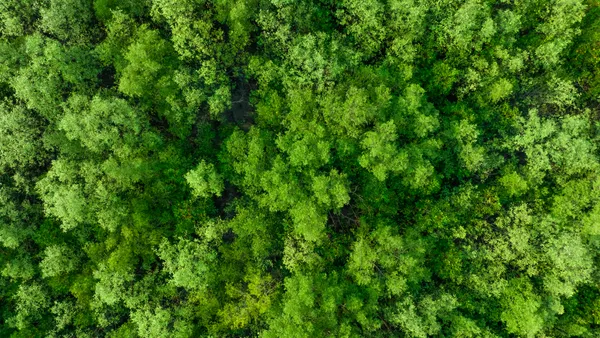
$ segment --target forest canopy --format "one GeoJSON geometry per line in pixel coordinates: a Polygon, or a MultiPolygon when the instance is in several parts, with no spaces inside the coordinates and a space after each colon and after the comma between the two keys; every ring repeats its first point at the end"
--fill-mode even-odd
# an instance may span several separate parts
{"type": "Polygon", "coordinates": [[[600,337],[600,0],[0,0],[0,337],[181,337],[262,337],[267,338],[358,337],[600,337]]]}

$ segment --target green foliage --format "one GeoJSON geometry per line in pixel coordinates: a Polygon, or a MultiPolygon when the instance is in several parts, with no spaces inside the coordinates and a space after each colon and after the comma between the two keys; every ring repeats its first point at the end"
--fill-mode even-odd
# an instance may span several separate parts
{"type": "Polygon", "coordinates": [[[318,201],[327,207],[340,209],[350,201],[350,197],[348,191],[348,185],[346,176],[333,169],[328,175],[324,175],[314,176],[313,181],[312,189],[318,201]]]}
{"type": "Polygon", "coordinates": [[[158,31],[150,30],[142,26],[133,38],[133,43],[128,47],[124,57],[127,65],[123,68],[119,83],[119,90],[127,95],[135,97],[144,97],[149,99],[164,98],[170,94],[174,85],[171,81],[170,67],[175,58],[172,55],[171,47],[168,42],[161,38],[158,31]]]}
{"type": "Polygon", "coordinates": [[[501,302],[503,306],[503,310],[501,314],[501,319],[506,325],[508,332],[520,335],[526,337],[533,337],[542,329],[543,319],[538,312],[541,305],[541,301],[540,297],[532,293],[532,287],[528,282],[515,279],[510,282],[510,285],[507,290],[502,296],[501,302]]]}
{"type": "Polygon", "coordinates": [[[32,28],[37,16],[39,15],[40,6],[40,2],[36,0],[29,1],[7,0],[0,1],[0,20],[1,24],[0,29],[1,36],[10,37],[19,37],[31,32],[32,28]]]}
{"type": "Polygon", "coordinates": [[[598,158],[600,81],[600,1],[596,0],[342,0],[0,0],[0,337],[558,337],[600,337],[600,163],[598,158]]]}
{"type": "Polygon", "coordinates": [[[43,277],[52,277],[71,272],[77,268],[77,258],[73,256],[68,247],[64,245],[54,245],[46,248],[44,254],[44,256],[40,263],[40,269],[43,277]]]}
{"type": "Polygon", "coordinates": [[[11,259],[5,262],[4,268],[2,271],[2,275],[9,278],[14,279],[19,279],[28,280],[32,279],[35,275],[36,270],[30,257],[26,256],[25,254],[17,255],[15,254],[11,259]]]}
{"type": "Polygon", "coordinates": [[[502,176],[499,180],[500,183],[503,187],[505,192],[512,197],[513,196],[518,196],[524,193],[528,189],[527,183],[518,173],[514,172],[510,172],[502,176]]]}
{"type": "Polygon", "coordinates": [[[212,195],[222,196],[220,195],[224,188],[223,177],[217,173],[213,164],[211,163],[208,164],[203,160],[196,168],[186,174],[185,178],[188,184],[192,189],[194,195],[200,197],[209,197],[212,195]]]}
{"type": "Polygon", "coordinates": [[[0,172],[6,172],[9,168],[16,169],[20,169],[34,165],[38,162],[43,163],[46,157],[40,137],[41,129],[40,122],[22,106],[18,105],[14,105],[8,102],[4,102],[0,104],[0,172]]]}
{"type": "Polygon", "coordinates": [[[137,152],[130,146],[141,141],[148,137],[142,133],[147,127],[147,121],[136,112],[124,99],[104,99],[100,97],[94,97],[91,101],[82,96],[72,96],[64,109],[65,113],[58,125],[65,133],[66,137],[71,140],[78,140],[89,152],[100,153],[111,151],[121,158],[129,158],[137,152]],[[82,119],[81,113],[85,113],[82,119]]]}
{"type": "Polygon", "coordinates": [[[11,320],[12,324],[20,329],[24,329],[35,321],[41,319],[45,309],[47,309],[50,305],[49,297],[39,284],[21,284],[15,295],[16,301],[16,310],[15,315],[11,320]]]}
{"type": "Polygon", "coordinates": [[[93,35],[93,28],[91,25],[93,14],[91,3],[85,0],[72,0],[66,1],[50,0],[47,5],[40,9],[40,26],[42,30],[54,36],[61,41],[68,41],[76,43],[85,41],[93,35]]]}
{"type": "Polygon", "coordinates": [[[210,277],[209,265],[211,261],[215,260],[216,256],[210,249],[200,243],[184,240],[180,240],[175,247],[167,242],[163,243],[159,249],[159,257],[165,262],[165,270],[172,275],[172,283],[177,286],[192,290],[207,288],[210,277]]]}
{"type": "Polygon", "coordinates": [[[404,151],[399,151],[394,144],[397,139],[396,127],[393,121],[389,121],[379,126],[373,131],[367,132],[361,144],[366,153],[359,158],[359,162],[361,166],[368,169],[374,174],[376,178],[382,181],[386,179],[388,172],[397,173],[404,171],[408,165],[408,154],[404,151]]]}

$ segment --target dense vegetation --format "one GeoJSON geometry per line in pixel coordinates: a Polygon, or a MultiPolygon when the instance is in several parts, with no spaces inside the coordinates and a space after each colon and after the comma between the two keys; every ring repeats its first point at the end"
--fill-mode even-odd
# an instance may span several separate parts
{"type": "Polygon", "coordinates": [[[0,337],[600,337],[600,1],[589,0],[0,0],[0,337]]]}

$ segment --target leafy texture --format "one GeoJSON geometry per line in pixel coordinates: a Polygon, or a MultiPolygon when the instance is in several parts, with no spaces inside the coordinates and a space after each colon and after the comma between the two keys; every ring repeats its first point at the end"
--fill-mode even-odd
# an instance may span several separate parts
{"type": "Polygon", "coordinates": [[[557,337],[600,338],[600,1],[589,0],[0,0],[0,337],[158,337],[382,337],[557,337]]]}

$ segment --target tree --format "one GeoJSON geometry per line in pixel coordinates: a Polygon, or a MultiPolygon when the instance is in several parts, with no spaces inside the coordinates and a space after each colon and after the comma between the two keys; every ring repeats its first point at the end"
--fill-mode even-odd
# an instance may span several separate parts
{"type": "Polygon", "coordinates": [[[599,48],[600,3],[596,0],[385,0],[137,0],[0,0],[0,337],[484,337],[600,337],[600,289],[597,282],[600,242],[600,167],[598,157],[599,48]]]}
{"type": "Polygon", "coordinates": [[[15,317],[11,318],[11,324],[20,329],[25,329],[28,325],[32,325],[37,320],[41,319],[44,312],[50,306],[50,302],[48,296],[39,284],[24,284],[19,287],[18,291],[15,295],[16,299],[16,313],[15,317]]]}
{"type": "Polygon", "coordinates": [[[51,34],[60,40],[65,41],[80,42],[85,42],[90,36],[94,34],[91,23],[93,16],[93,9],[90,2],[81,0],[59,1],[55,0],[51,0],[48,4],[40,9],[40,17],[41,15],[40,25],[43,31],[51,34]]]}
{"type": "Polygon", "coordinates": [[[359,162],[363,167],[367,168],[381,181],[385,180],[388,172],[397,173],[401,172],[407,169],[408,165],[408,154],[404,151],[399,151],[393,142],[397,140],[396,127],[393,121],[389,121],[379,126],[375,131],[365,133],[365,137],[362,142],[362,145],[368,152],[359,158],[359,162]]]}
{"type": "Polygon", "coordinates": [[[186,179],[192,190],[194,195],[200,197],[209,197],[212,195],[220,196],[224,188],[223,178],[217,173],[213,164],[202,161],[196,168],[186,174],[186,179]]]}
{"type": "Polygon", "coordinates": [[[52,277],[71,272],[77,268],[77,257],[74,257],[72,252],[64,245],[54,245],[46,248],[44,257],[40,263],[41,273],[43,277],[52,277]]]}

